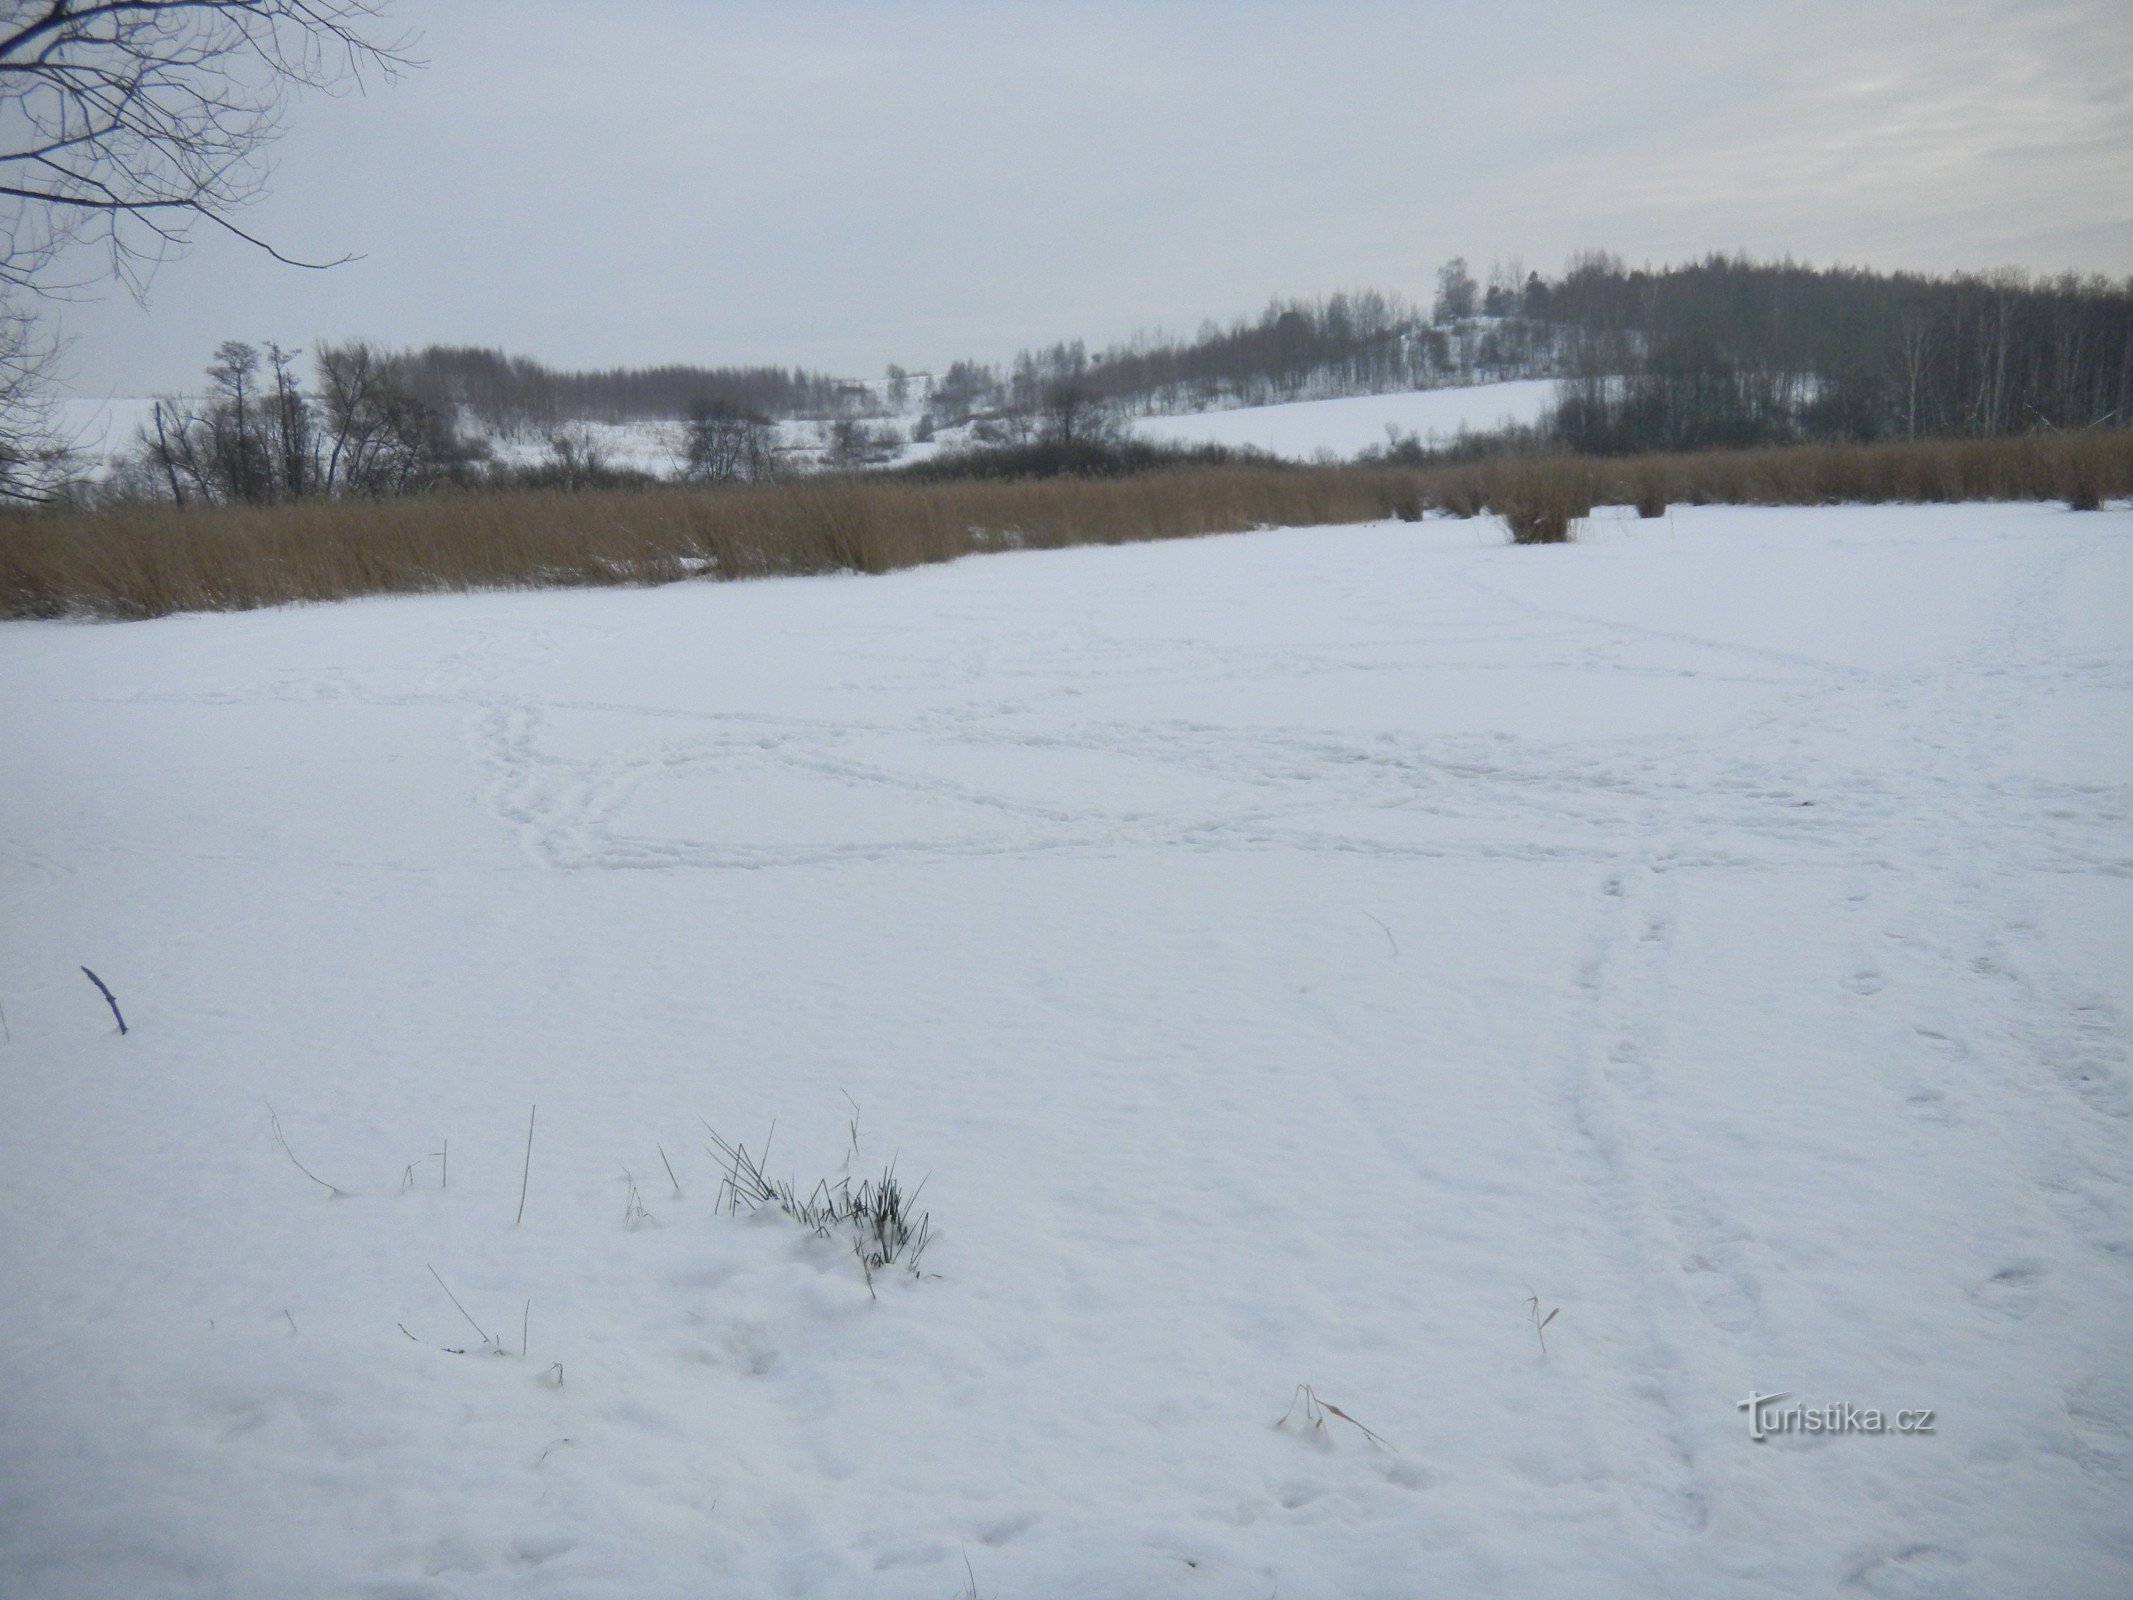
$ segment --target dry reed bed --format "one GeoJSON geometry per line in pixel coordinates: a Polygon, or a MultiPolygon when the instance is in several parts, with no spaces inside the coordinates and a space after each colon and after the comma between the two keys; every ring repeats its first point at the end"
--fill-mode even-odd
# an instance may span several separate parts
{"type": "Polygon", "coordinates": [[[693,576],[733,578],[845,571],[884,572],[982,551],[1165,539],[1268,525],[1356,522],[1386,517],[1414,475],[1393,469],[1290,471],[1259,467],[1184,470],[1124,479],[928,484],[861,477],[710,490],[441,494],[390,501],[309,502],[267,507],[159,508],[93,515],[22,515],[0,526],[0,615],[134,618],[375,594],[501,588],[665,583],[693,576]]]}
{"type": "Polygon", "coordinates": [[[1562,455],[1502,459],[1427,472],[1427,503],[1463,516],[1487,510],[1503,516],[1514,540],[1529,543],[1559,542],[1570,537],[1573,523],[1598,504],[1633,504],[1644,516],[1661,516],[1670,504],[1801,505],[2059,500],[2080,511],[2096,509],[2106,499],[2133,494],[2133,431],[2094,430],[2081,433],[1860,445],[1835,444],[1608,459],[1562,455]]]}
{"type": "Polygon", "coordinates": [[[502,588],[635,584],[844,571],[883,572],[990,550],[1158,540],[1272,525],[1312,526],[1420,516],[1425,509],[1501,515],[1521,542],[1560,540],[1595,503],[1633,503],[1653,515],[1670,503],[1795,504],[2057,499],[2081,507],[2133,492],[2133,434],[2115,431],[2013,439],[1777,449],[1606,460],[1560,456],[1517,458],[1452,467],[1189,467],[1124,478],[925,483],[882,478],[825,479],[713,490],[439,494],[393,501],[312,502],[268,507],[150,508],[96,514],[20,513],[0,520],[0,616],[133,618],[382,594],[502,588]]]}

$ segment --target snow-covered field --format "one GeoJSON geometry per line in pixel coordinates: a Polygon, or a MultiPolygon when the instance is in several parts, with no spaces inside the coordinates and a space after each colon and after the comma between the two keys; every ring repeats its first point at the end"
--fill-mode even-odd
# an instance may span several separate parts
{"type": "Polygon", "coordinates": [[[1671,523],[1598,522],[1582,546],[1511,550],[1486,522],[1279,531],[1177,544],[996,556],[892,576],[393,600],[117,626],[13,624],[0,632],[9,780],[0,790],[0,1225],[0,1594],[30,1597],[947,1596],[1467,1597],[2121,1596],[2133,1591],[2133,1100],[2124,1021],[2133,1007],[2133,513],[1975,507],[1684,511],[1671,523]],[[880,1277],[779,1218],[722,1215],[702,1118],[802,1182],[896,1162],[939,1228],[921,1279],[880,1277]],[[1749,1437],[1750,1391],[1791,1404],[1933,1411],[1930,1434],[1749,1437]],[[1301,1383],[1338,1408],[1322,1432],[1275,1426],[1301,1383]],[[120,1038],[81,963],[110,983],[134,1032],[120,1038]]]}
{"type": "Polygon", "coordinates": [[[1288,459],[1309,459],[1324,452],[1345,459],[1367,449],[1386,446],[1390,430],[1419,437],[1425,443],[1447,444],[1462,431],[1481,432],[1538,421],[1552,403],[1557,385],[1553,380],[1520,380],[1488,385],[1329,399],[1136,420],[1135,428],[1147,437],[1170,442],[1254,447],[1288,459]]]}

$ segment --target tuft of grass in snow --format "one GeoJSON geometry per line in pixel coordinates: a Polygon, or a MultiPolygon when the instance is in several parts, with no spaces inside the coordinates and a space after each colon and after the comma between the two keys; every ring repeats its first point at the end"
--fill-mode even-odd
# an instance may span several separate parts
{"type": "Polygon", "coordinates": [[[627,1188],[624,1218],[624,1226],[633,1229],[656,1220],[643,1203],[641,1192],[632,1175],[625,1171],[623,1178],[627,1188]]]}
{"type": "Polygon", "coordinates": [[[1277,1429],[1286,1429],[1293,1419],[1299,1422],[1308,1434],[1322,1441],[1330,1440],[1327,1418],[1335,1418],[1356,1429],[1376,1447],[1398,1453],[1388,1442],[1340,1407],[1322,1399],[1309,1384],[1298,1384],[1288,1410],[1272,1425],[1277,1429]]]}
{"type": "Polygon", "coordinates": [[[932,1237],[930,1213],[916,1210],[916,1201],[925,1184],[906,1190],[891,1164],[878,1179],[865,1179],[855,1185],[849,1177],[820,1180],[804,1194],[790,1181],[771,1178],[765,1170],[769,1139],[760,1155],[727,1140],[705,1123],[725,1170],[719,1202],[735,1213],[773,1207],[822,1238],[846,1240],[854,1252],[871,1291],[874,1273],[896,1265],[917,1275],[920,1261],[932,1237]]]}

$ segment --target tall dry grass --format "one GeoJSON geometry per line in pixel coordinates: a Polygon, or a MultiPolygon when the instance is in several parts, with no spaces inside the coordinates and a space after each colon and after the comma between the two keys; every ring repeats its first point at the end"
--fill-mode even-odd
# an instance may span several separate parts
{"type": "Polygon", "coordinates": [[[1661,516],[1671,504],[1804,505],[1989,501],[2061,501],[2078,510],[2094,510],[2106,499],[2133,494],[2133,431],[2095,430],[1991,439],[1917,441],[1868,445],[1822,444],[1746,450],[1607,458],[1554,455],[1509,457],[1423,470],[1427,503],[1461,516],[1489,510],[1503,517],[1515,542],[1560,542],[1595,504],[1632,504],[1645,517],[1661,516]]]}
{"type": "Polygon", "coordinates": [[[441,494],[400,500],[76,513],[32,512],[0,517],[0,616],[137,618],[378,594],[524,587],[654,584],[694,577],[737,578],[850,570],[878,573],[986,551],[1169,539],[1269,525],[1311,526],[1420,516],[1425,509],[1465,516],[1495,512],[1521,542],[1563,540],[1595,503],[1629,503],[1654,516],[1671,504],[1824,504],[1897,501],[2056,500],[2086,508],[2133,492],[2133,433],[2118,431],[1989,440],[1792,448],[1633,458],[1515,457],[1455,466],[1189,467],[1122,478],[923,482],[864,476],[733,488],[441,494]]]}
{"type": "Polygon", "coordinates": [[[1600,501],[1633,504],[1647,515],[1663,514],[1666,504],[1829,505],[1851,503],[1950,503],[1984,501],[2060,501],[2075,509],[2094,510],[2106,499],[2133,494],[2133,431],[2092,430],[1994,439],[1932,440],[1865,445],[1819,444],[1769,449],[1636,457],[1598,463],[1600,501]]]}
{"type": "Polygon", "coordinates": [[[1514,544],[1541,544],[1569,542],[1578,521],[1586,517],[1604,493],[1601,466],[1593,460],[1563,454],[1508,460],[1495,464],[1484,484],[1473,494],[1460,497],[1462,501],[1478,500],[1482,507],[1502,518],[1514,544]]]}
{"type": "Polygon", "coordinates": [[[444,494],[386,501],[303,502],[269,507],[155,508],[89,515],[23,514],[0,521],[0,614],[16,617],[76,615],[133,618],[378,594],[522,587],[654,584],[694,577],[740,578],[853,570],[875,574],[984,551],[1167,539],[1263,526],[1360,522],[1392,516],[1415,495],[1411,471],[1230,467],[1155,473],[1117,480],[917,483],[877,478],[841,478],[719,489],[444,494]]]}

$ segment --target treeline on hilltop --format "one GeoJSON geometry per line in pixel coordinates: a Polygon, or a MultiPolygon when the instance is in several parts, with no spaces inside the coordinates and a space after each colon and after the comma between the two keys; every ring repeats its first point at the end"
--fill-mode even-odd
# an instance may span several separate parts
{"type": "MultiPolygon", "coordinates": [[[[697,484],[765,481],[815,466],[846,471],[884,463],[902,450],[904,439],[895,429],[843,413],[822,424],[813,450],[787,445],[773,419],[746,403],[717,397],[686,400],[682,424],[656,431],[671,465],[667,474],[613,458],[599,431],[566,412],[546,428],[493,390],[471,401],[464,390],[440,386],[435,351],[390,352],[360,340],[303,351],[233,340],[218,346],[198,394],[156,397],[132,442],[106,459],[102,475],[77,477],[61,493],[67,503],[96,509],[161,502],[184,506],[277,504],[298,501],[397,497],[448,486],[471,490],[648,488],[665,476],[697,484]],[[491,436],[510,434],[513,418],[534,434],[531,450],[500,450],[491,436]]],[[[714,385],[678,377],[675,393],[699,396],[714,385]]],[[[473,362],[459,370],[493,374],[489,363],[473,362]]],[[[753,391],[760,400],[780,393],[766,385],[753,391]]],[[[781,392],[788,398],[807,392],[797,382],[781,392]]],[[[533,363],[504,363],[505,367],[540,372],[533,363]]]]}
{"type": "Polygon", "coordinates": [[[1189,340],[1148,333],[1092,354],[1081,340],[1025,350],[1002,368],[958,361],[934,385],[931,412],[938,427],[984,412],[1040,411],[1054,392],[1067,386],[1121,410],[1143,413],[1180,412],[1559,375],[1564,370],[1557,328],[1524,312],[1530,301],[1545,300],[1545,285],[1515,263],[1493,267],[1485,290],[1459,258],[1439,269],[1435,301],[1427,311],[1397,294],[1371,290],[1272,301],[1259,315],[1222,325],[1209,320],[1189,340]]]}
{"type": "Polygon", "coordinates": [[[765,417],[831,417],[875,409],[870,386],[793,367],[704,367],[685,365],[562,372],[530,358],[482,348],[430,346],[397,357],[409,393],[440,413],[459,416],[497,436],[542,435],[569,421],[619,422],[678,419],[698,405],[718,405],[765,417]]]}
{"type": "Polygon", "coordinates": [[[1024,352],[1003,370],[957,366],[935,393],[943,421],[983,409],[1039,411],[1071,392],[1129,411],[1157,412],[1539,377],[1567,380],[1559,403],[1539,427],[1490,448],[1562,447],[1609,454],[1838,440],[1996,436],[2045,429],[2125,426],[2133,414],[2133,283],[2069,275],[2040,280],[2015,271],[1940,276],[1760,263],[1719,256],[1679,267],[1629,269],[1610,255],[1585,254],[1554,280],[1498,266],[1483,289],[1458,259],[1441,268],[1431,311],[1376,292],[1271,304],[1257,320],[1204,328],[1189,342],[1146,337],[1091,355],[1079,342],[1024,352]]]}
{"type": "Polygon", "coordinates": [[[1507,445],[1555,444],[1600,453],[1748,446],[1810,440],[1991,436],[2044,427],[2124,426],[2133,414],[2133,280],[2030,277],[2015,271],[1940,276],[1760,263],[1720,255],[1682,266],[1632,269],[1607,254],[1586,253],[1555,278],[1500,263],[1478,282],[1462,259],[1443,265],[1429,307],[1370,290],[1272,302],[1256,317],[1203,325],[1189,340],[1150,333],[1096,352],[1078,340],[1027,349],[1005,364],[960,360],[931,375],[891,366],[883,380],[841,378],[800,368],[668,366],[569,372],[486,348],[431,346],[390,356],[405,396],[454,423],[495,437],[544,438],[570,422],[678,421],[707,406],[762,419],[861,420],[917,408],[916,438],[971,424],[978,442],[1025,444],[1053,417],[1095,407],[1117,417],[1536,378],[1567,380],[1561,402],[1533,436],[1507,445]]]}
{"type": "MultiPolygon", "coordinates": [[[[155,398],[132,444],[108,459],[103,477],[75,481],[64,495],[74,505],[110,507],[154,501],[186,505],[262,505],[305,500],[396,497],[449,485],[469,489],[646,487],[659,480],[651,472],[612,461],[595,431],[574,420],[547,429],[532,460],[503,460],[473,420],[506,432],[453,393],[440,394],[425,352],[395,353],[359,341],[302,351],[226,340],[206,370],[204,392],[155,398]]],[[[757,481],[784,475],[791,466],[774,424],[759,411],[721,398],[689,402],[687,421],[670,439],[675,477],[695,483],[757,481]]],[[[831,423],[822,461],[832,467],[857,467],[885,459],[878,431],[848,416],[831,423]]]]}
{"type": "Polygon", "coordinates": [[[1598,453],[1738,447],[1802,441],[1974,437],[2126,425],[2133,416],[2133,283],[2072,276],[2038,280],[2014,271],[1944,276],[1763,264],[1716,256],[1688,266],[1631,270],[1609,256],[1587,256],[1544,290],[1539,313],[1565,335],[1557,344],[1571,379],[1546,431],[1556,443],[1598,453]]]}

